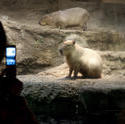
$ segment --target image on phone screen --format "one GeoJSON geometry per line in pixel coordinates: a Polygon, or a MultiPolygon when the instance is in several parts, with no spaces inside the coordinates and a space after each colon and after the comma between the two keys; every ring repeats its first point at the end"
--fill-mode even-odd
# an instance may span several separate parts
{"type": "Polygon", "coordinates": [[[7,66],[16,65],[16,48],[11,46],[9,47],[7,47],[6,50],[6,64],[7,66]]]}

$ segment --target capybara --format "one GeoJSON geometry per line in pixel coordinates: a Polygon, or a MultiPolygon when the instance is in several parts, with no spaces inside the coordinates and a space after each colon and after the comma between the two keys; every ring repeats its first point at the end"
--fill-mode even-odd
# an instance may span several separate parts
{"type": "Polygon", "coordinates": [[[87,28],[87,23],[89,19],[89,12],[85,9],[77,7],[73,8],[67,9],[66,10],[53,12],[49,14],[43,16],[41,19],[39,23],[44,26],[44,25],[48,25],[59,28],[64,28],[77,26],[83,28],[81,29],[86,30],[87,28]]]}
{"type": "Polygon", "coordinates": [[[75,41],[71,40],[66,40],[68,41],[64,41],[63,45],[59,48],[61,54],[62,54],[66,57],[66,61],[69,67],[69,75],[67,77],[71,78],[72,73],[74,70],[74,76],[72,77],[76,78],[78,74],[79,71],[83,76],[85,78],[101,78],[102,68],[102,60],[99,54],[94,50],[88,48],[84,48],[78,45],[75,41]]]}

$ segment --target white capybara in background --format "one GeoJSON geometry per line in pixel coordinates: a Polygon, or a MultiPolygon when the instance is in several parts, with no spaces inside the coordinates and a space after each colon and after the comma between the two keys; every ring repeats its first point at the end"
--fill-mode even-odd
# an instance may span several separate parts
{"type": "Polygon", "coordinates": [[[61,54],[62,54],[66,57],[66,61],[69,67],[69,75],[67,77],[71,78],[72,73],[74,70],[74,76],[72,77],[76,78],[78,74],[79,71],[83,76],[85,78],[101,78],[102,68],[102,60],[99,54],[95,51],[91,49],[87,48],[80,47],[75,41],[71,40],[66,40],[68,41],[64,41],[63,45],[59,48],[61,54]]]}
{"type": "Polygon", "coordinates": [[[45,26],[43,25],[48,25],[60,28],[72,27],[76,26],[80,27],[84,30],[88,29],[87,28],[87,23],[89,19],[89,12],[85,9],[77,7],[74,8],[66,9],[62,11],[57,11],[43,16],[40,21],[39,24],[45,26]]]}

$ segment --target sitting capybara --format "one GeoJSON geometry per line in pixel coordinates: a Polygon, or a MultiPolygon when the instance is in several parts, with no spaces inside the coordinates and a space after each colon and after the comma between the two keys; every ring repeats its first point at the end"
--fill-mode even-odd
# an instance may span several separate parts
{"type": "Polygon", "coordinates": [[[92,50],[92,49],[80,47],[75,41],[71,40],[67,40],[66,42],[65,40],[61,48],[59,49],[61,54],[63,54],[66,58],[67,63],[69,67],[69,75],[67,77],[71,78],[72,73],[74,70],[74,78],[76,78],[78,74],[79,71],[83,76],[85,78],[99,78],[101,77],[102,69],[102,60],[100,56],[100,55],[97,54],[96,51],[92,50]]]}
{"type": "Polygon", "coordinates": [[[43,16],[40,21],[39,24],[45,26],[43,25],[48,25],[56,27],[63,28],[77,26],[81,27],[84,30],[88,29],[87,28],[87,22],[89,18],[89,14],[87,10],[82,8],[76,7],[77,8],[72,8],[61,11],[57,11],[43,16]]]}

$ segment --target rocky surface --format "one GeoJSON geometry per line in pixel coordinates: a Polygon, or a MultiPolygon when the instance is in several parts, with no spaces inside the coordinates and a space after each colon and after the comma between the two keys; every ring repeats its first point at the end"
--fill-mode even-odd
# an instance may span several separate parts
{"type": "Polygon", "coordinates": [[[52,29],[47,27],[45,28],[37,26],[22,24],[11,21],[5,21],[4,19],[3,23],[7,32],[8,39],[10,44],[16,44],[17,48],[17,68],[18,74],[29,74],[38,73],[41,71],[43,71],[48,68],[62,64],[64,61],[63,57],[59,56],[58,48],[62,42],[65,37],[71,34],[76,34],[80,36],[84,39],[85,39],[88,44],[90,49],[91,48],[97,50],[98,50],[104,60],[104,72],[108,74],[110,74],[106,72],[110,71],[110,73],[121,69],[124,73],[125,64],[124,47],[125,49],[124,34],[114,31],[103,30],[89,31],[84,32],[77,30],[66,30],[52,29]]]}
{"type": "Polygon", "coordinates": [[[63,77],[54,77],[50,75],[43,76],[35,75],[27,75],[23,76],[18,76],[18,80],[19,79],[24,82],[24,89],[22,93],[26,98],[28,101],[29,106],[30,106],[37,116],[39,121],[42,123],[47,123],[45,124],[53,123],[51,124],[59,123],[61,124],[66,123],[64,124],[73,123],[78,123],[82,124],[83,123],[87,124],[93,122],[98,124],[102,123],[103,124],[107,123],[108,124],[114,123],[118,123],[122,121],[125,122],[123,116],[124,118],[125,102],[125,94],[124,96],[125,90],[125,78],[117,77],[116,76],[111,78],[112,77],[105,79],[81,79],[79,78],[75,80],[67,79],[63,77]]]}
{"type": "Polygon", "coordinates": [[[58,0],[54,1],[50,0],[45,0],[41,1],[41,0],[36,1],[32,0],[1,0],[0,5],[0,19],[3,23],[5,27],[7,33],[8,39],[10,44],[16,44],[17,48],[17,70],[18,74],[35,74],[45,70],[52,67],[60,65],[64,62],[63,58],[58,54],[58,48],[61,43],[66,36],[72,34],[79,34],[82,38],[86,40],[90,48],[95,49],[101,51],[103,57],[105,62],[104,68],[106,73],[111,69],[110,73],[118,68],[124,71],[125,66],[124,63],[124,52],[125,44],[124,40],[125,36],[124,31],[124,4],[114,4],[109,3],[109,4],[101,2],[94,0],[93,2],[90,0],[88,2],[73,0],[75,1],[67,0],[58,0]],[[66,30],[53,29],[51,26],[40,26],[38,23],[41,17],[45,14],[50,13],[55,10],[48,5],[55,6],[55,4],[58,4],[57,9],[62,9],[69,8],[77,6],[82,7],[86,9],[90,12],[90,20],[88,23],[88,31],[83,32],[79,28],[75,27],[70,28],[66,30]]]}
{"type": "Polygon", "coordinates": [[[100,124],[110,124],[118,122],[118,124],[124,124],[125,122],[124,118],[125,114],[125,54],[125,44],[124,40],[125,38],[124,19],[125,5],[120,3],[119,4],[113,3],[104,3],[97,0],[90,0],[86,1],[78,0],[32,0],[0,0],[0,19],[3,23],[7,34],[9,43],[17,45],[17,71],[18,77],[24,84],[24,89],[22,93],[27,99],[29,105],[36,114],[41,124],[57,124],[55,123],[64,124],[89,124],[93,123],[100,124]],[[97,50],[102,57],[103,61],[103,75],[102,79],[82,79],[79,74],[79,78],[75,80],[65,78],[68,72],[68,68],[63,57],[59,56],[58,49],[64,38],[71,34],[76,34],[80,36],[85,39],[90,49],[91,48],[97,50]],[[91,17],[88,23],[88,30],[83,32],[79,28],[75,27],[69,28],[66,30],[61,30],[57,28],[53,28],[50,26],[40,26],[38,23],[42,15],[61,9],[71,8],[77,6],[82,7],[86,9],[90,12],[91,17]]]}

